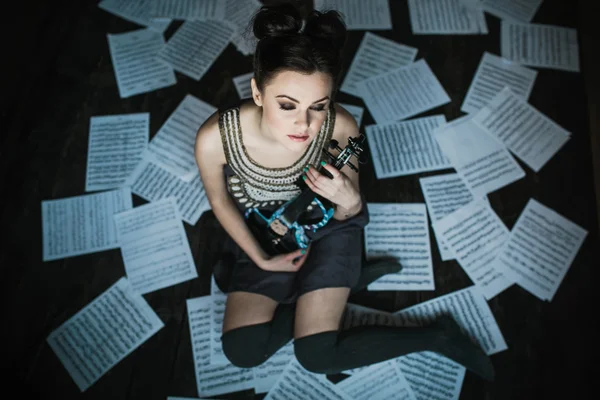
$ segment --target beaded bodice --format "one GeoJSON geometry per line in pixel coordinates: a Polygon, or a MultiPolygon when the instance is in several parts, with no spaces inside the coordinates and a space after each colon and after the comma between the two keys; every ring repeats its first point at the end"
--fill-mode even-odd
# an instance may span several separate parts
{"type": "Polygon", "coordinates": [[[318,134],[306,149],[302,156],[291,165],[281,168],[268,168],[260,165],[250,157],[244,145],[240,124],[239,107],[233,107],[221,113],[219,119],[219,128],[227,164],[232,173],[226,174],[227,188],[241,209],[253,207],[261,208],[277,206],[299,194],[300,190],[296,183],[303,173],[304,167],[310,164],[317,165],[323,158],[322,149],[326,147],[332,136],[335,120],[335,111],[333,107],[330,108],[318,134]]]}

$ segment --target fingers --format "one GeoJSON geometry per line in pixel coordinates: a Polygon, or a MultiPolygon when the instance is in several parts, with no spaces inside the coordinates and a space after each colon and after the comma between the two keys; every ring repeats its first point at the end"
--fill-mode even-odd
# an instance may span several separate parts
{"type": "Polygon", "coordinates": [[[303,249],[299,249],[295,251],[290,253],[289,253],[285,256],[285,260],[290,261],[292,261],[297,258],[303,255],[305,251],[303,249]]]}

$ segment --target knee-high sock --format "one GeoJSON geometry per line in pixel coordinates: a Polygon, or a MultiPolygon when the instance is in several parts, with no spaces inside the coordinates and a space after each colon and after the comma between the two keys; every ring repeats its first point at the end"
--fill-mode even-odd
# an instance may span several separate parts
{"type": "Polygon", "coordinates": [[[295,308],[295,304],[280,304],[276,309],[272,320],[268,322],[235,328],[224,333],[221,337],[223,352],[232,364],[242,368],[248,368],[260,365],[274,354],[278,350],[290,341],[293,337],[295,308]]]}
{"type": "Polygon", "coordinates": [[[399,272],[402,268],[401,264],[399,264],[395,258],[383,258],[367,262],[362,269],[358,283],[351,289],[351,293],[355,293],[362,290],[379,278],[385,275],[399,272]]]}
{"type": "Polygon", "coordinates": [[[359,326],[342,332],[334,331],[327,331],[299,338],[294,341],[295,353],[298,360],[307,370],[317,373],[334,374],[350,369],[364,366],[394,358],[414,352],[425,351],[433,351],[451,359],[488,380],[492,380],[494,376],[494,369],[487,355],[467,337],[462,334],[458,326],[451,317],[444,317],[437,322],[427,327],[411,328],[380,326],[359,326]]]}

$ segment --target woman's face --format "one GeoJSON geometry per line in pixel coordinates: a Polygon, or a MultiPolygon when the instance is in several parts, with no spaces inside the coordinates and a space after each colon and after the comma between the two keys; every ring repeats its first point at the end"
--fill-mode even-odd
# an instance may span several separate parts
{"type": "Polygon", "coordinates": [[[333,85],[332,78],[327,74],[318,72],[308,75],[292,71],[284,71],[275,75],[265,86],[262,92],[258,91],[254,79],[252,81],[253,98],[256,104],[263,107],[261,127],[265,133],[288,149],[295,152],[304,150],[318,134],[327,114],[333,85]]]}

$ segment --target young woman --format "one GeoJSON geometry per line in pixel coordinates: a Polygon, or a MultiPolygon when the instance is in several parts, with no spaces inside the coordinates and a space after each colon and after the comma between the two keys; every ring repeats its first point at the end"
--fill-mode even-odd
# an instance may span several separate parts
{"type": "MultiPolygon", "coordinates": [[[[443,354],[488,379],[493,378],[493,368],[487,356],[465,336],[451,318],[444,318],[431,326],[420,328],[398,328],[378,326],[365,326],[339,332],[340,321],[350,292],[364,288],[370,282],[385,274],[399,271],[398,264],[385,262],[362,269],[362,229],[368,221],[366,205],[359,189],[359,174],[346,166],[338,170],[327,163],[322,151],[333,138],[345,147],[349,138],[358,136],[358,128],[352,116],[333,101],[340,67],[341,50],[345,41],[346,28],[338,13],[313,11],[304,21],[295,8],[288,6],[262,7],[253,20],[253,30],[258,42],[254,59],[254,77],[251,82],[252,99],[232,108],[215,114],[204,123],[198,132],[195,150],[199,169],[212,210],[232,240],[224,244],[228,255],[215,267],[214,274],[220,288],[228,294],[223,325],[222,345],[224,353],[233,364],[242,367],[258,366],[293,338],[297,359],[308,370],[320,373],[334,373],[382,361],[412,352],[430,350],[443,354]],[[312,241],[308,249],[271,257],[263,250],[247,225],[243,213],[249,209],[273,210],[297,195],[304,184],[334,205],[335,211],[328,223],[311,235],[312,241]],[[321,166],[331,174],[331,179],[320,172],[321,166]]],[[[322,209],[313,203],[302,216],[306,218],[322,216],[322,209]]]]}

